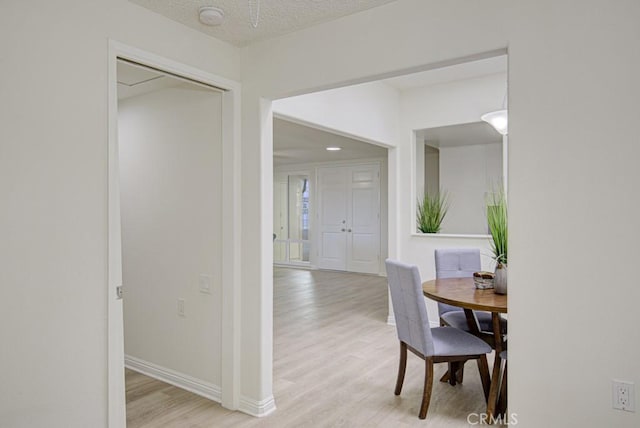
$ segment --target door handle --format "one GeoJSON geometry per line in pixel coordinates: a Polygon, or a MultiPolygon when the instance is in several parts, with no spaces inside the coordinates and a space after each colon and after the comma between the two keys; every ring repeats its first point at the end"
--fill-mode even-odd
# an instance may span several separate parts
{"type": "Polygon", "coordinates": [[[346,231],[351,232],[352,232],[352,229],[349,229],[346,231]]]}
{"type": "Polygon", "coordinates": [[[340,230],[343,232],[345,232],[345,229],[343,228],[340,230]]]}

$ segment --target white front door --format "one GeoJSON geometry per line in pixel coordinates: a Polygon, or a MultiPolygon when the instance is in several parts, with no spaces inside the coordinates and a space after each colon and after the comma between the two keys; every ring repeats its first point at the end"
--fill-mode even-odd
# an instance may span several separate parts
{"type": "Polygon", "coordinates": [[[371,273],[378,273],[379,267],[380,239],[379,165],[364,165],[351,168],[349,172],[351,196],[349,200],[349,219],[347,231],[347,271],[371,273]]]}
{"type": "Polygon", "coordinates": [[[347,169],[342,167],[334,168],[318,168],[319,191],[318,196],[319,220],[319,257],[318,264],[320,268],[338,270],[347,270],[347,236],[346,227],[348,202],[347,204],[348,190],[347,169]]]}
{"type": "Polygon", "coordinates": [[[320,226],[318,267],[322,268],[367,273],[378,273],[380,248],[380,217],[379,164],[368,164],[364,165],[318,168],[319,194],[319,220],[320,226]]]}

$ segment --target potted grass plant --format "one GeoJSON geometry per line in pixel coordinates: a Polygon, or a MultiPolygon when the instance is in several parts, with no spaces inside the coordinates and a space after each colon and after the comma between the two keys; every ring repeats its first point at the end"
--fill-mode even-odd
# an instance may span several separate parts
{"type": "Polygon", "coordinates": [[[418,200],[417,209],[417,229],[423,233],[438,233],[440,230],[442,222],[448,210],[449,205],[447,192],[440,191],[433,193],[425,191],[422,200],[418,200]]]}
{"type": "Polygon", "coordinates": [[[493,193],[487,205],[487,217],[489,230],[491,237],[491,249],[493,258],[496,262],[494,285],[494,291],[499,294],[507,294],[507,286],[508,240],[508,220],[507,205],[505,195],[503,191],[493,193]]]}

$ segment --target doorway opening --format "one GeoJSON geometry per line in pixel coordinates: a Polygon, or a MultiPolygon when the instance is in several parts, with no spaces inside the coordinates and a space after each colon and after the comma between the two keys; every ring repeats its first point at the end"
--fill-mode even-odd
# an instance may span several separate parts
{"type": "Polygon", "coordinates": [[[199,393],[220,402],[218,386],[221,382],[221,269],[222,249],[221,240],[222,220],[221,209],[222,189],[221,164],[222,142],[222,91],[121,60],[118,64],[118,130],[120,197],[124,299],[123,306],[125,367],[199,393]]]}
{"type": "Polygon", "coordinates": [[[234,409],[238,408],[239,394],[238,312],[239,244],[239,152],[237,141],[239,137],[239,84],[155,55],[111,41],[109,68],[109,246],[108,305],[109,327],[108,358],[109,426],[126,425],[125,367],[193,392],[234,409]]]}
{"type": "MultiPolygon", "coordinates": [[[[381,176],[380,192],[386,200],[381,206],[381,228],[388,227],[379,236],[390,244],[380,252],[382,260],[389,256],[417,265],[425,278],[435,277],[434,248],[464,246],[488,250],[490,244],[486,234],[451,234],[429,235],[416,233],[416,200],[424,192],[426,179],[447,171],[441,166],[430,168],[426,158],[425,137],[415,131],[478,121],[484,113],[505,108],[507,65],[506,51],[488,53],[430,68],[425,66],[425,71],[286,98],[272,101],[273,126],[274,196],[277,191],[277,173],[291,164],[296,173],[308,166],[299,160],[302,142],[312,138],[298,138],[290,146],[278,132],[279,121],[296,124],[338,136],[351,138],[384,150],[380,167],[381,176]],[[422,163],[415,162],[419,154],[422,163]]],[[[340,234],[349,230],[349,216],[334,205],[323,203],[323,191],[337,200],[349,195],[348,178],[341,178],[342,172],[357,164],[367,164],[366,159],[351,159],[342,164],[317,161],[317,168],[307,168],[313,178],[311,189],[315,189],[316,195],[311,197],[311,249],[310,264],[311,268],[344,270],[345,254],[340,252],[340,234]],[[333,250],[337,257],[325,257],[325,266],[321,258],[324,245],[333,250]]],[[[493,162],[494,157],[477,158],[477,162],[483,162],[483,175],[477,179],[489,184],[501,181],[499,176],[506,177],[507,151],[501,149],[505,163],[493,162]]],[[[321,150],[340,145],[319,140],[314,147],[321,150]]],[[[380,322],[395,323],[390,303],[387,310],[388,317],[380,322]]],[[[436,303],[427,302],[429,314],[438,314],[436,303]]],[[[300,275],[301,283],[316,273],[312,272],[308,275],[300,275]]],[[[468,181],[460,185],[463,189],[474,182],[468,181]]],[[[497,152],[500,147],[496,144],[490,148],[497,152]]],[[[385,274],[384,265],[376,273],[385,274]]],[[[348,318],[349,314],[339,313],[339,317],[348,318]]],[[[479,144],[474,131],[474,144],[479,144]]],[[[376,248],[370,244],[367,249],[376,248]]]]}

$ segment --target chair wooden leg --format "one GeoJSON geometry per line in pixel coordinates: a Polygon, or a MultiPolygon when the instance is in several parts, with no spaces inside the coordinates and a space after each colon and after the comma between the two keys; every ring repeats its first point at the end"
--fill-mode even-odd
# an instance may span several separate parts
{"type": "Polygon", "coordinates": [[[498,404],[498,413],[505,414],[507,410],[507,360],[504,363],[504,369],[502,374],[502,378],[499,397],[498,404]]]}
{"type": "Polygon", "coordinates": [[[407,352],[407,346],[404,342],[400,342],[400,359],[397,380],[395,390],[395,395],[400,395],[402,388],[406,370],[407,352]]]}
{"type": "Polygon", "coordinates": [[[461,384],[463,383],[464,371],[464,366],[466,361],[463,361],[459,363],[459,368],[457,374],[457,382],[461,384]]]}
{"type": "Polygon", "coordinates": [[[449,376],[448,381],[451,386],[455,386],[456,384],[457,375],[458,367],[458,363],[456,362],[449,362],[448,364],[448,368],[449,376]]]}
{"type": "Polygon", "coordinates": [[[496,350],[494,359],[493,370],[491,377],[491,386],[487,406],[487,414],[491,416],[491,415],[496,416],[496,410],[498,402],[499,386],[500,388],[499,382],[502,365],[502,360],[499,356],[498,350],[496,350]]]}
{"type": "Polygon", "coordinates": [[[481,355],[477,361],[479,372],[481,379],[483,387],[484,394],[485,396],[485,400],[488,400],[490,391],[491,383],[486,355],[481,355]]]}
{"type": "Polygon", "coordinates": [[[430,401],[433,383],[433,358],[428,356],[425,360],[425,375],[423,396],[419,416],[420,419],[425,419],[426,417],[430,401]]]}

